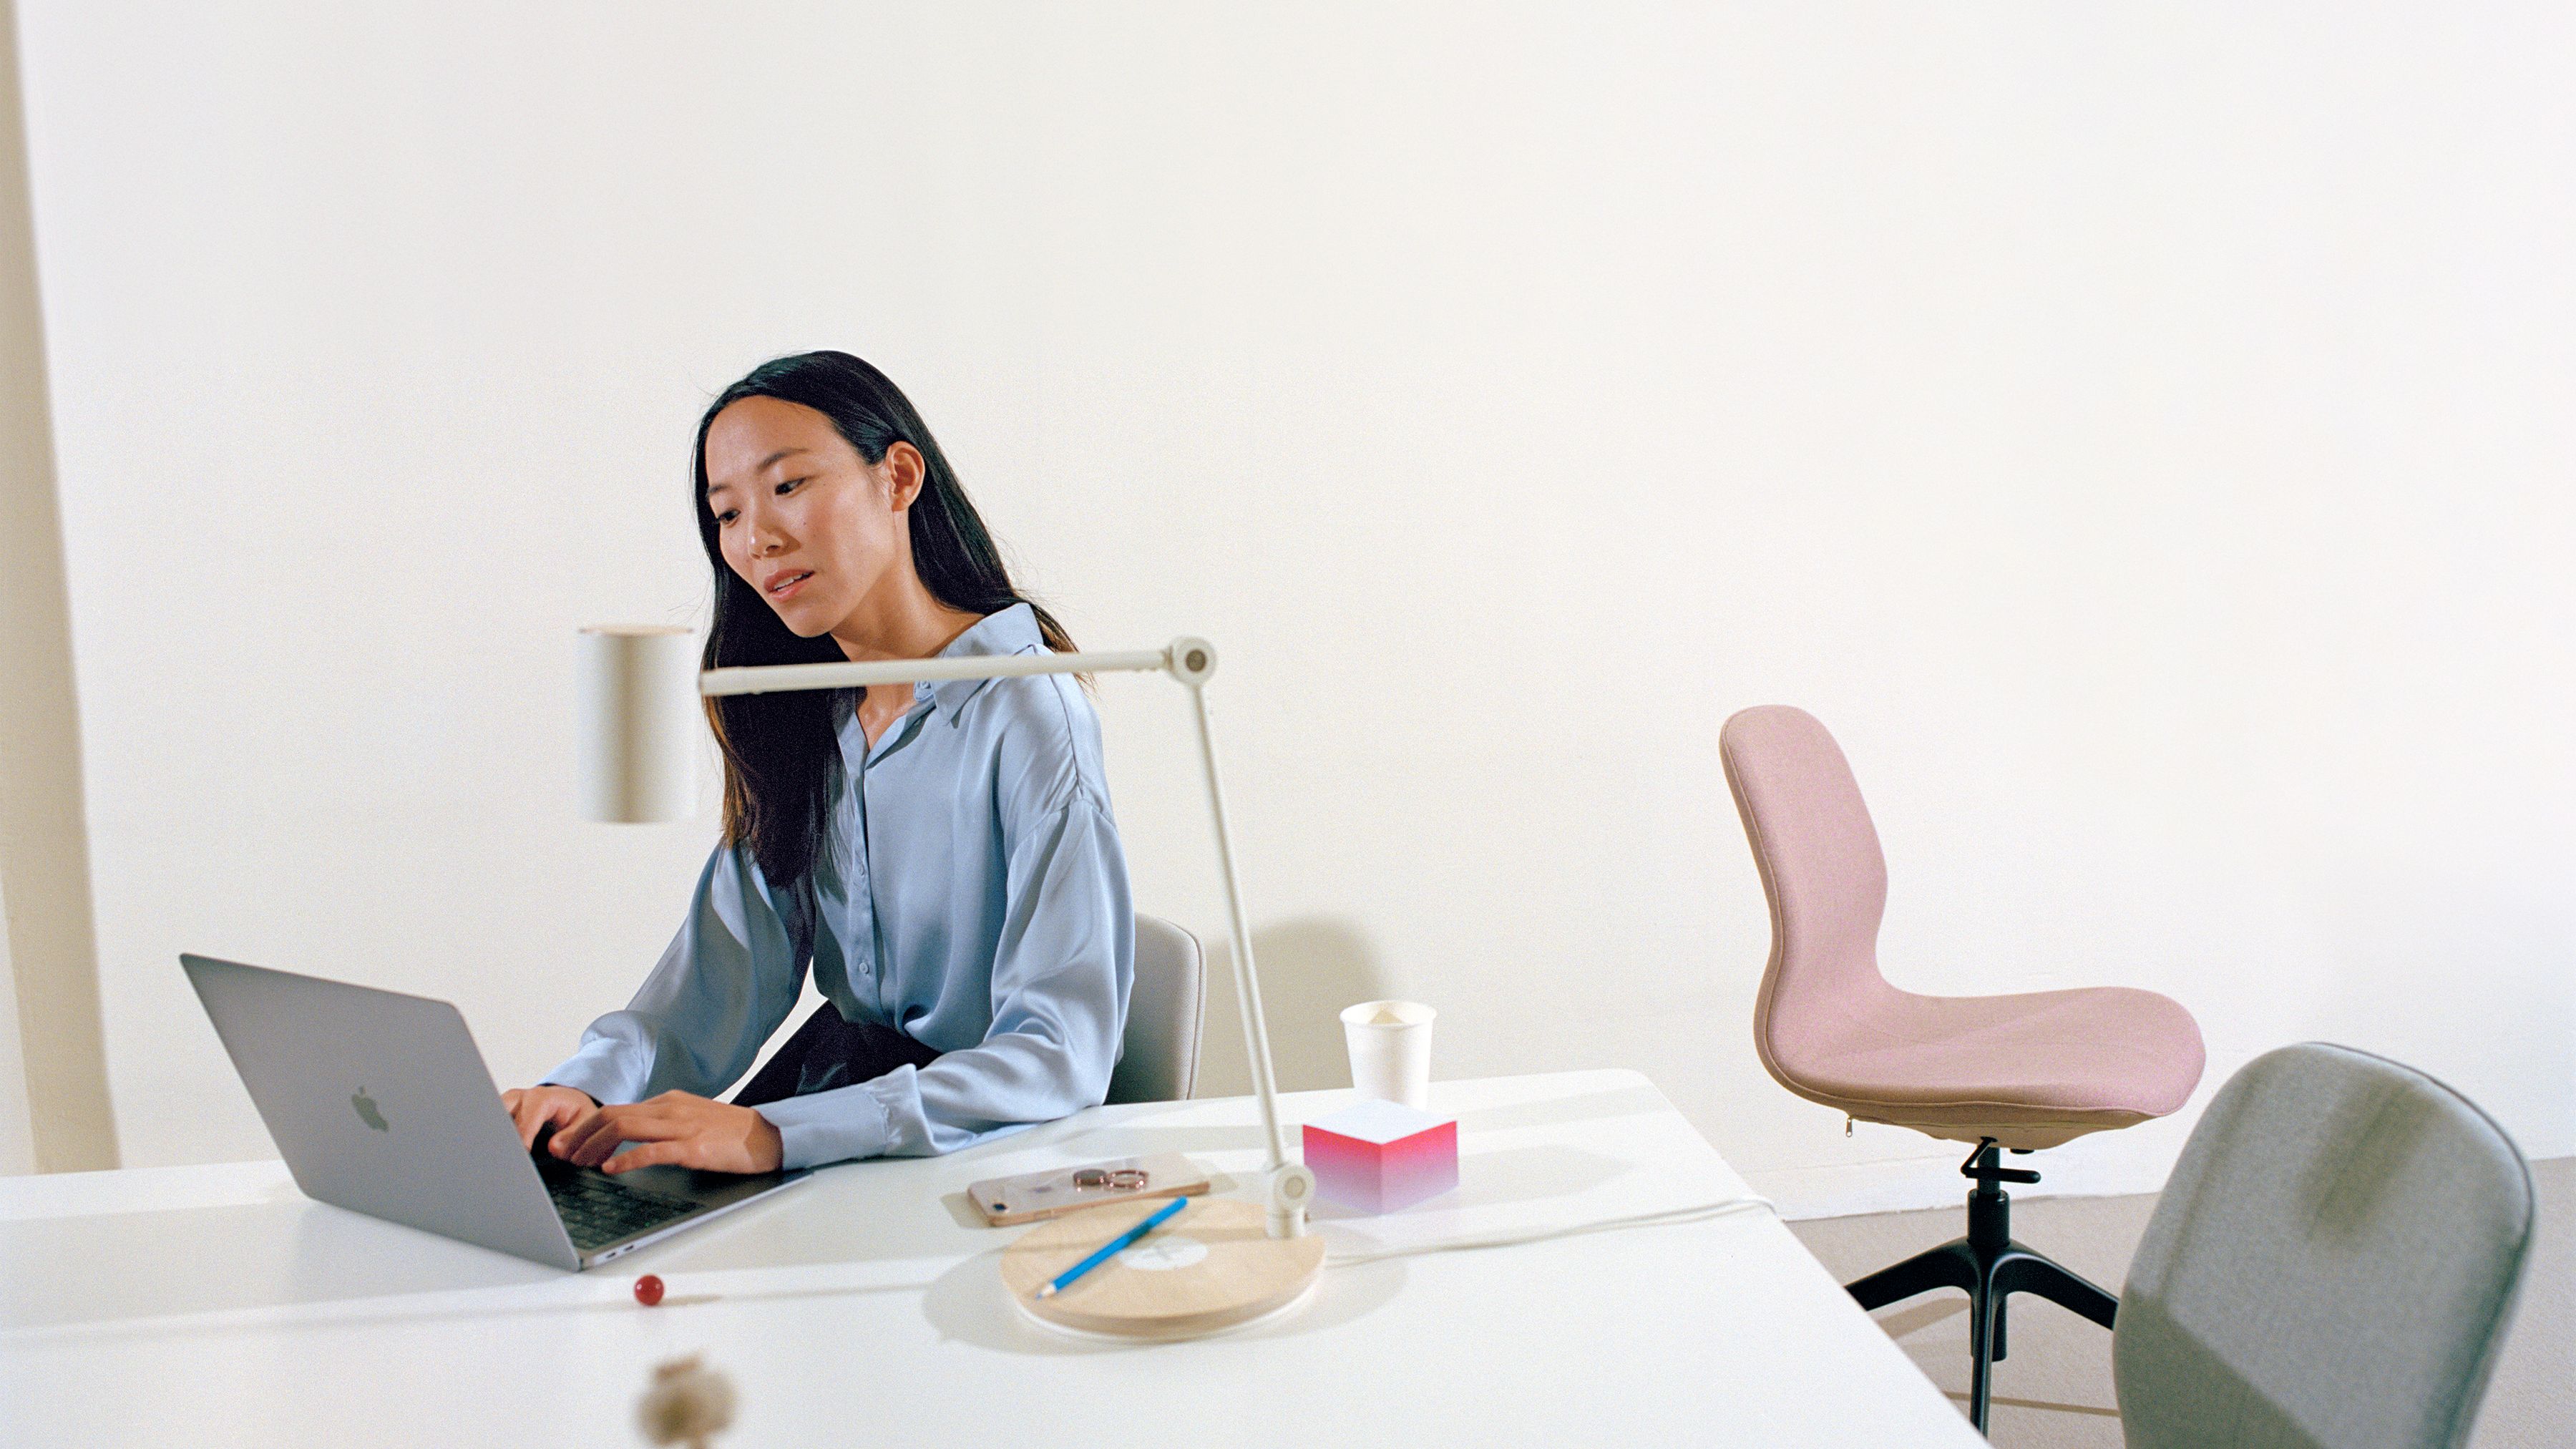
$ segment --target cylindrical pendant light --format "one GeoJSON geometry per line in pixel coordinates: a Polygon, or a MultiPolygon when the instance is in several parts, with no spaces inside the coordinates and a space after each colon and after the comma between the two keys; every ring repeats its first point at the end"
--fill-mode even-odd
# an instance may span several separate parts
{"type": "Polygon", "coordinates": [[[599,626],[581,630],[576,678],[577,790],[582,817],[601,822],[648,823],[685,819],[696,806],[695,765],[701,731],[695,635],[688,629],[663,626],[599,626]]]}

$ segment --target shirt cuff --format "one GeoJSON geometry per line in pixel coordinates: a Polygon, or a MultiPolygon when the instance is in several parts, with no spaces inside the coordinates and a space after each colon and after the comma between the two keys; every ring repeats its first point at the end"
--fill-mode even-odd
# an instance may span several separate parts
{"type": "Polygon", "coordinates": [[[540,1079],[541,1084],[568,1087],[585,1093],[602,1105],[632,1101],[640,1094],[633,1080],[634,1074],[624,1066],[615,1042],[603,1040],[591,1043],[540,1079]]]}
{"type": "Polygon", "coordinates": [[[892,1139],[891,1126],[884,1105],[864,1083],[765,1103],[752,1108],[775,1126],[781,1138],[783,1168],[791,1170],[883,1154],[892,1139]]]}

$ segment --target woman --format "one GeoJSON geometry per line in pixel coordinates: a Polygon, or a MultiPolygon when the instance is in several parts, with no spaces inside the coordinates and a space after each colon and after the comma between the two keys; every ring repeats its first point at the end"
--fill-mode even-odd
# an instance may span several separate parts
{"type": "MultiPolygon", "coordinates": [[[[1014,1125],[1053,1119],[1101,1101],[1118,1054],[1132,976],[1133,919],[1124,861],[1105,786],[1096,718],[1080,688],[1061,676],[725,697],[708,705],[725,761],[724,828],[680,931],[629,1007],[592,1023],[578,1052],[536,1087],[503,1094],[525,1142],[553,1127],[549,1152],[615,1173],[656,1163],[749,1173],[879,1155],[947,1153],[1014,1125]],[[716,1101],[792,1009],[808,967],[826,1002],[731,1103],[716,1101]]],[[[718,396],[700,423],[695,470],[700,532],[717,584],[706,666],[1072,650],[1064,629],[1014,590],[991,539],[912,404],[879,371],[847,353],[817,352],[768,362],[718,396]]]]}

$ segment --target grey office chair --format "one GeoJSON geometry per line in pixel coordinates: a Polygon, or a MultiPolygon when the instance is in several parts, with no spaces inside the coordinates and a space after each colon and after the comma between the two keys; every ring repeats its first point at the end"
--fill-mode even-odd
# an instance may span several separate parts
{"type": "Polygon", "coordinates": [[[2152,1216],[2118,1304],[2113,1364],[2126,1442],[2133,1449],[2414,1449],[2465,1443],[2507,1326],[2533,1232],[2535,1191],[2520,1152],[2496,1123],[2454,1090],[2412,1068],[2346,1048],[2312,1042],[2272,1051],[2250,1063],[2221,1089],[2191,1136],[2152,1216]]]}
{"type": "Polygon", "coordinates": [[[1181,926],[1139,913],[1135,918],[1134,977],[1121,1057],[1105,1097],[1108,1103],[1181,1100],[1191,1096],[1198,1067],[1204,1014],[1205,964],[1200,942],[1181,926]]]}

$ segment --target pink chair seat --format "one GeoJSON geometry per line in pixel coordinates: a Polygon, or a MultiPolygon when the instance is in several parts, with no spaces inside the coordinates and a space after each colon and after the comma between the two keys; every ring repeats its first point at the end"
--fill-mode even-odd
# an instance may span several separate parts
{"type": "Polygon", "coordinates": [[[1787,1020],[1775,1009],[1764,1033],[1764,1065],[1789,1090],[1862,1120],[1890,1124],[1969,1143],[1989,1136],[2008,1148],[2044,1148],[2092,1131],[2124,1127],[2169,1114],[2184,1105],[2204,1069],[2204,1047],[2194,1020],[2181,1005],[2155,992],[2113,987],[1980,997],[1932,997],[1886,988],[1853,1011],[1787,1020]]]}
{"type": "Polygon", "coordinates": [[[2184,1105],[2206,1065],[2202,1038],[2189,1012],[2164,995],[2123,987],[1964,998],[1922,996],[1896,988],[1880,974],[1875,947],[1887,893],[1885,863],[1872,821],[1840,748],[1819,721],[1792,706],[1767,706],[1740,712],[1721,731],[1721,752],[1773,914],[1773,944],[1756,1008],[1756,1045],[1765,1067],[1787,1089],[1855,1117],[1972,1143],[1989,1136],[2009,1148],[2035,1148],[2169,1114],[2184,1105]]]}

